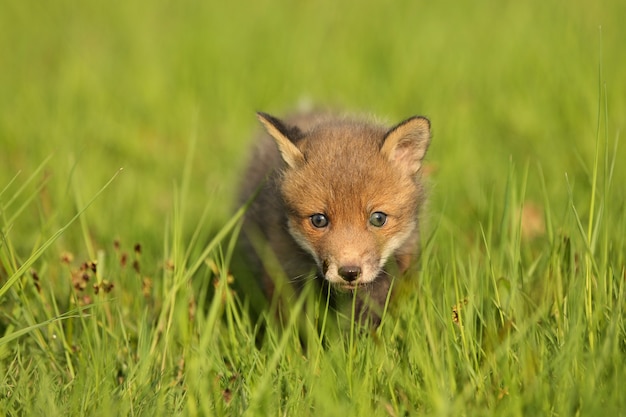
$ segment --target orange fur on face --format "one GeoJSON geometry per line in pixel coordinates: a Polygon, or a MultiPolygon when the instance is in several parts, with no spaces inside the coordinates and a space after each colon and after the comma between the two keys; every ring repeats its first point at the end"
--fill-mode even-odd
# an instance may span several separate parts
{"type": "Polygon", "coordinates": [[[286,206],[289,220],[289,230],[294,237],[313,257],[329,282],[340,285],[344,282],[337,272],[342,265],[355,265],[363,269],[358,283],[369,283],[375,280],[390,254],[399,247],[415,228],[419,190],[415,180],[399,169],[379,151],[384,131],[377,136],[369,131],[356,129],[349,125],[342,129],[336,128],[331,135],[318,132],[298,144],[306,162],[296,169],[287,167],[280,182],[281,194],[286,206]],[[330,222],[326,228],[318,229],[312,225],[310,218],[315,213],[324,213],[330,222]],[[375,227],[368,222],[372,212],[381,212],[387,214],[387,222],[381,227],[375,227]]]}

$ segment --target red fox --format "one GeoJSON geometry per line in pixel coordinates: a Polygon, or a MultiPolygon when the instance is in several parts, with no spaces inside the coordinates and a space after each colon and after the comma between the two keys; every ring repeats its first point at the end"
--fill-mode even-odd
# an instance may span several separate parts
{"type": "Polygon", "coordinates": [[[356,118],[340,117],[329,114],[301,114],[284,121],[264,113],[258,113],[258,118],[266,130],[254,153],[246,174],[241,196],[242,203],[258,192],[248,210],[244,224],[244,234],[255,249],[251,264],[261,278],[266,295],[271,298],[275,285],[271,264],[279,264],[287,279],[297,288],[303,280],[312,277],[328,284],[333,291],[357,293],[357,317],[378,322],[389,293],[392,278],[388,263],[394,260],[400,273],[406,271],[411,261],[419,252],[419,215],[425,198],[420,171],[431,137],[429,119],[419,116],[411,117],[390,128],[356,118]]]}

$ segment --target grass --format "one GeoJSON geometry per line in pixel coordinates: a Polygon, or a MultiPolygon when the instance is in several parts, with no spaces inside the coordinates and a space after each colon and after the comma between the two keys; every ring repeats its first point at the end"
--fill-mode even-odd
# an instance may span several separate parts
{"type": "MultiPolygon", "coordinates": [[[[59,2],[0,2],[0,203],[0,412],[5,415],[501,415],[624,415],[626,402],[620,382],[626,378],[625,168],[621,133],[626,121],[623,1],[506,3],[484,0],[467,5],[450,2],[346,3],[263,0],[247,4],[220,2],[59,2]],[[303,100],[377,114],[393,123],[412,114],[426,114],[433,122],[434,138],[428,155],[430,199],[425,217],[423,256],[415,277],[388,311],[378,330],[337,329],[335,312],[294,299],[292,317],[304,317],[277,329],[267,314],[254,318],[247,314],[253,294],[234,290],[242,279],[230,274],[241,213],[233,204],[236,185],[256,128],[254,110],[281,114],[303,100]]],[[[309,291],[305,296],[323,302],[324,295],[309,291]]]]}

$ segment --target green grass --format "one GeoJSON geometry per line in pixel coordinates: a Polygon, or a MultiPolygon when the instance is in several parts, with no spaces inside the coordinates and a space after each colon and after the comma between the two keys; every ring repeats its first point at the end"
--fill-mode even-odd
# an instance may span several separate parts
{"type": "Polygon", "coordinates": [[[250,3],[193,1],[37,2],[0,2],[0,413],[4,415],[468,415],[625,415],[626,403],[622,382],[626,377],[626,233],[625,152],[620,137],[626,123],[624,2],[451,2],[295,2],[263,0],[250,3]],[[241,214],[232,201],[256,127],[255,110],[281,114],[305,101],[375,114],[394,122],[416,113],[430,117],[435,133],[428,156],[430,200],[425,215],[424,253],[418,271],[376,331],[337,328],[334,313],[294,299],[294,317],[305,317],[280,329],[247,315],[250,294],[234,291],[241,278],[229,274],[241,214]]]}

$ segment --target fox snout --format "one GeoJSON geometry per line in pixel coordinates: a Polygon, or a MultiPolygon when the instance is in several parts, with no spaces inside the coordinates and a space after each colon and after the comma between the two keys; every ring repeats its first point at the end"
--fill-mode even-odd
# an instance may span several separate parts
{"type": "Polygon", "coordinates": [[[333,285],[341,289],[353,289],[360,285],[368,284],[376,280],[382,269],[381,262],[379,258],[371,251],[365,255],[355,256],[345,256],[345,252],[342,254],[326,254],[326,258],[321,261],[322,266],[321,271],[325,279],[333,285]]]}
{"type": "Polygon", "coordinates": [[[349,266],[343,266],[338,269],[339,274],[345,281],[350,282],[356,281],[361,275],[362,269],[358,266],[351,265],[349,266]]]}
{"type": "Polygon", "coordinates": [[[343,280],[346,283],[357,283],[363,274],[363,270],[359,264],[352,264],[337,266],[335,264],[328,261],[324,261],[323,264],[322,272],[325,278],[330,282],[339,283],[343,280]]]}

